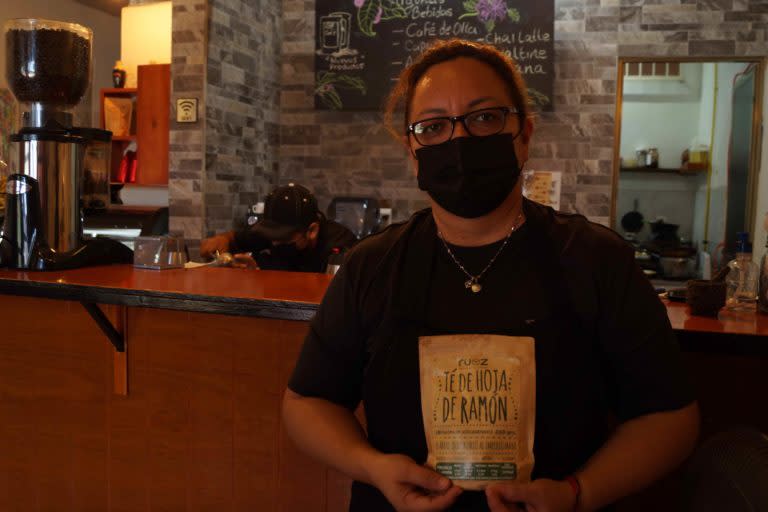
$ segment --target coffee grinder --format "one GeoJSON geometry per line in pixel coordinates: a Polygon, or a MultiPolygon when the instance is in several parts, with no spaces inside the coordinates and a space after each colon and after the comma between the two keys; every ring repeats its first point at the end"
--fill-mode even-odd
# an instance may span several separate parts
{"type": "Polygon", "coordinates": [[[55,270],[114,263],[131,263],[132,251],[117,241],[105,237],[84,241],[82,227],[81,186],[86,145],[91,141],[111,140],[111,132],[73,126],[73,110],[89,88],[91,71],[92,30],[77,24],[37,19],[14,19],[5,24],[6,52],[6,77],[10,89],[21,105],[21,129],[10,137],[19,150],[19,171],[8,177],[6,185],[6,214],[0,235],[0,267],[41,270],[55,270]]]}

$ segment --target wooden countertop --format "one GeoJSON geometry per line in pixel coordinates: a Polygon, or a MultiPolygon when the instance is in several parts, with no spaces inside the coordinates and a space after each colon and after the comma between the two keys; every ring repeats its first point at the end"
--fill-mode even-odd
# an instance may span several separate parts
{"type": "Polygon", "coordinates": [[[266,271],[225,268],[210,268],[158,270],[137,269],[130,265],[112,265],[51,272],[0,270],[0,293],[131,306],[148,307],[286,319],[307,320],[313,316],[332,277],[324,274],[266,271]]]}
{"type": "MultiPolygon", "coordinates": [[[[240,269],[207,267],[187,270],[179,269],[158,271],[134,268],[130,265],[113,265],[51,272],[0,270],[0,293],[130,306],[148,307],[262,317],[307,320],[313,316],[331,279],[330,275],[310,273],[263,271],[240,269]]],[[[768,337],[768,315],[721,311],[718,319],[690,316],[688,305],[663,299],[673,328],[679,333],[768,337]]]]}
{"type": "Polygon", "coordinates": [[[687,331],[743,335],[768,336],[768,315],[757,314],[753,313],[728,311],[724,309],[720,311],[718,318],[711,318],[691,315],[687,304],[661,299],[665,304],[672,327],[677,331],[687,331]]]}
{"type": "Polygon", "coordinates": [[[667,313],[678,340],[683,351],[715,354],[719,356],[744,356],[752,358],[768,359],[768,315],[721,310],[717,318],[691,316],[687,304],[662,299],[667,309],[667,313]]]}

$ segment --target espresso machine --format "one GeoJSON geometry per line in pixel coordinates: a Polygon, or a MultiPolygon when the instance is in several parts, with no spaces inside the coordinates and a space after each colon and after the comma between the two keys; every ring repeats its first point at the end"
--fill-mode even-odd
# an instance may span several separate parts
{"type": "Polygon", "coordinates": [[[90,86],[92,44],[93,36],[90,29],[77,24],[37,19],[14,19],[5,24],[6,52],[6,77],[10,89],[20,104],[22,113],[19,131],[10,137],[18,150],[19,169],[8,177],[6,184],[6,213],[0,236],[0,267],[41,270],[56,270],[115,263],[131,263],[133,252],[118,241],[106,238],[84,239],[81,194],[84,158],[87,145],[94,140],[103,143],[112,139],[108,131],[73,126],[72,110],[80,101],[90,86]]]}

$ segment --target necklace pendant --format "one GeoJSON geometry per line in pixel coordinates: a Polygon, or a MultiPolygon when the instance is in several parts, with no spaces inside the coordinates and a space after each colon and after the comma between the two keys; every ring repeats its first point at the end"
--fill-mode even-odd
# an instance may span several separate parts
{"type": "Polygon", "coordinates": [[[482,289],[482,285],[479,283],[477,278],[474,277],[464,282],[465,288],[470,290],[474,293],[479,293],[482,289]]]}

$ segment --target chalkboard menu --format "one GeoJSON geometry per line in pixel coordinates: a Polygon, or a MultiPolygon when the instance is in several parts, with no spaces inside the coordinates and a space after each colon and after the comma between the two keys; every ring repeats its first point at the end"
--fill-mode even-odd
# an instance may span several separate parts
{"type": "Polygon", "coordinates": [[[435,39],[460,38],[491,43],[514,58],[518,64],[529,88],[529,94],[536,109],[551,110],[554,74],[554,0],[316,0],[316,76],[315,105],[318,109],[341,110],[376,110],[380,109],[399,72],[435,39]]]}

